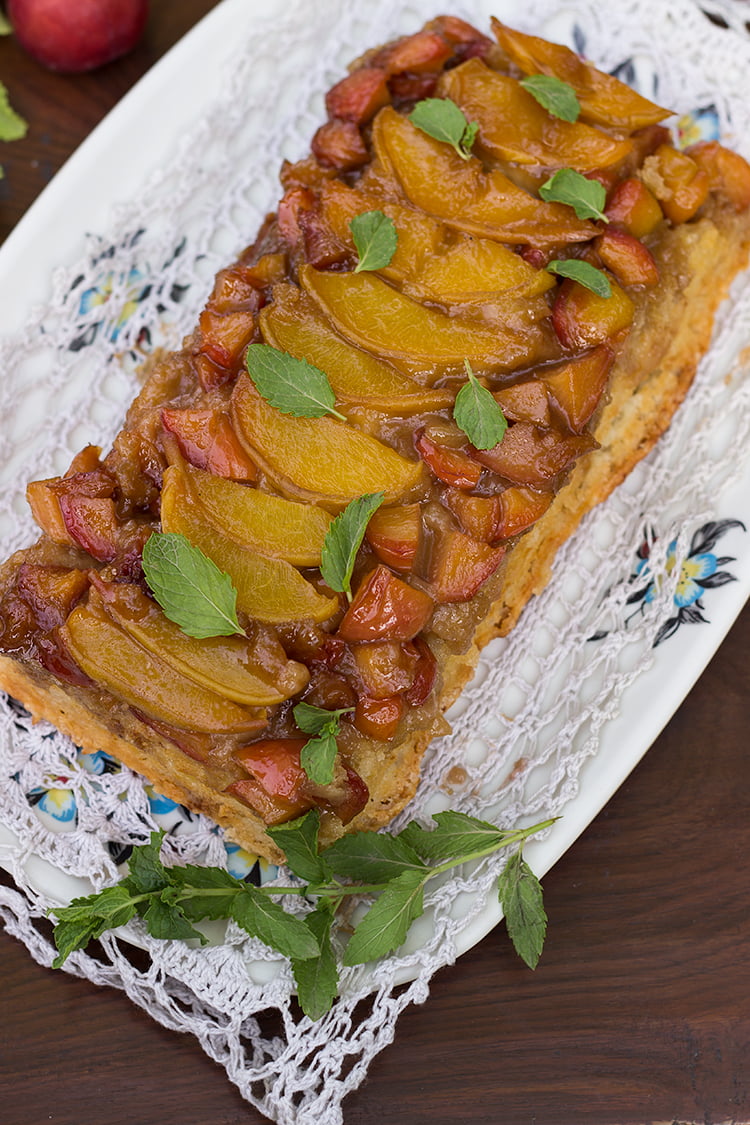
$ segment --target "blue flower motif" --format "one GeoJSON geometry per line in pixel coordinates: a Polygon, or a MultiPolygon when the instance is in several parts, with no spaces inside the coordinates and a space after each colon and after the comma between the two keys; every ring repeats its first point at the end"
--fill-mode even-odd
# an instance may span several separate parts
{"type": "Polygon", "coordinates": [[[77,756],[78,762],[86,772],[98,776],[119,771],[121,768],[120,764],[112,757],[101,751],[96,751],[91,753],[79,750],[77,756]]]}
{"type": "Polygon", "coordinates": [[[75,820],[77,813],[77,808],[75,796],[72,790],[65,788],[52,788],[41,790],[34,790],[28,796],[38,808],[59,822],[64,823],[69,823],[75,820]]]}
{"type": "Polygon", "coordinates": [[[695,110],[680,117],[677,122],[677,143],[680,148],[686,148],[699,142],[720,140],[720,125],[719,116],[715,106],[711,104],[695,110]]]}
{"type": "Polygon", "coordinates": [[[178,803],[157,792],[151,785],[146,785],[145,790],[152,815],[166,815],[177,810],[181,807],[178,803]]]}

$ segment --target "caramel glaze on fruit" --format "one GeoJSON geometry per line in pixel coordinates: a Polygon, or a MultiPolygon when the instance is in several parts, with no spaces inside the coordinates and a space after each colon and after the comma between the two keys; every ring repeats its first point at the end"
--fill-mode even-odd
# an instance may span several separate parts
{"type": "MultiPolygon", "coordinates": [[[[574,499],[591,477],[593,501],[614,487],[585,468],[613,406],[608,379],[615,365],[634,368],[628,334],[648,321],[660,300],[674,315],[692,263],[680,227],[743,212],[750,204],[750,167],[714,142],[684,153],[672,148],[661,109],[583,64],[569,51],[496,25],[500,46],[459,19],[440,16],[420,32],[367,54],[327,95],[328,121],[314,137],[311,156],[282,168],[283,198],[250,247],[218,275],[196,330],[179,353],[157,357],[110,453],[87,447],[63,477],[30,484],[28,498],[44,536],[2,569],[0,664],[5,685],[74,736],[113,750],[171,794],[228,825],[236,838],[269,855],[277,855],[261,828],[319,806],[329,839],[347,823],[363,828],[385,824],[412,794],[423,748],[444,726],[440,715],[470,670],[476,640],[511,627],[525,599],[545,581],[534,572],[535,524],[552,543],[565,537],[587,506],[574,499]],[[149,533],[162,528],[201,528],[201,545],[248,590],[239,612],[248,640],[221,646],[189,675],[192,648],[160,623],[142,574],[141,551],[149,533]],[[268,342],[326,368],[347,422],[289,418],[262,401],[243,370],[246,347],[268,342]],[[318,568],[322,538],[331,519],[356,495],[381,489],[387,494],[355,561],[352,604],[327,588],[318,568]],[[326,709],[345,709],[333,784],[316,788],[299,768],[300,733],[291,710],[300,699],[326,709]],[[510,425],[503,443],[477,451],[452,419],[453,400],[465,380],[464,357],[501,405],[510,425]],[[468,161],[413,127],[405,117],[420,98],[448,94],[481,120],[477,144],[468,161]],[[541,202],[537,189],[558,167],[572,165],[606,186],[608,224],[579,220],[569,206],[541,202]],[[398,250],[388,268],[358,274],[350,217],[373,208],[389,214],[399,234],[398,250]],[[556,74],[576,87],[583,109],[579,127],[550,121],[517,80],[534,72],[556,74]],[[549,260],[581,257],[608,274],[614,294],[608,301],[543,269],[549,260]],[[253,575],[269,573],[278,588],[294,570],[294,586],[254,597],[253,575]],[[141,646],[150,681],[140,698],[132,666],[141,646]],[[149,603],[147,633],[124,613],[149,603]],[[220,668],[232,662],[233,695],[223,696],[220,668]],[[501,601],[509,580],[522,590],[512,606],[501,601]],[[275,498],[266,505],[247,505],[248,489],[275,498]],[[274,536],[263,544],[264,511],[273,512],[274,536]],[[182,699],[207,709],[181,721],[182,699]],[[118,667],[117,636],[128,653],[129,668],[118,667]],[[306,620],[295,619],[288,606],[313,606],[306,620]]],[[[659,408],[665,415],[633,455],[613,461],[615,479],[660,433],[687,385],[683,378],[659,408]]]]}

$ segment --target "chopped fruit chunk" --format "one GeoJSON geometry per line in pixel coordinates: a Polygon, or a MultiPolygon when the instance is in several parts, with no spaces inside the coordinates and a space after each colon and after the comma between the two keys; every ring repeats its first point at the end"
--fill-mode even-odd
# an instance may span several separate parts
{"type": "Polygon", "coordinates": [[[315,205],[315,197],[310,189],[305,187],[291,187],[285,194],[278,205],[277,218],[280,235],[291,248],[297,248],[302,244],[303,232],[300,223],[301,215],[312,210],[315,205]]]}
{"type": "Polygon", "coordinates": [[[513,78],[492,70],[479,59],[472,59],[443,74],[437,91],[457,103],[468,119],[479,124],[478,139],[482,149],[496,159],[545,168],[568,167],[584,172],[620,164],[633,149],[629,140],[617,140],[598,128],[578,122],[572,123],[553,116],[513,78]]]}
{"type": "Polygon", "coordinates": [[[198,350],[213,362],[226,369],[232,369],[239,363],[246,347],[252,338],[255,328],[255,317],[253,312],[245,310],[223,313],[215,312],[208,306],[201,314],[199,320],[200,328],[198,350]]]}
{"type": "Polygon", "coordinates": [[[671,111],[659,107],[616,78],[593,67],[568,48],[509,28],[493,17],[492,27],[501,47],[516,65],[527,75],[539,73],[552,75],[573,86],[581,106],[581,115],[584,119],[609,127],[616,127],[632,130],[660,121],[669,116],[671,111]]]}
{"type": "Polygon", "coordinates": [[[594,346],[605,342],[631,326],[634,314],[633,302],[617,283],[610,279],[611,294],[609,298],[601,297],[573,280],[566,279],[559,288],[553,308],[552,321],[557,336],[564,348],[572,351],[594,346]]]}
{"type": "Polygon", "coordinates": [[[553,500],[553,492],[539,492],[520,486],[506,489],[498,497],[501,513],[495,532],[497,539],[507,539],[519,534],[531,527],[545,512],[553,500]]]}
{"type": "Polygon", "coordinates": [[[476,450],[473,455],[480,463],[507,480],[524,485],[541,485],[552,480],[582,454],[596,447],[596,442],[589,435],[577,436],[564,435],[553,430],[544,430],[527,423],[519,422],[509,427],[502,441],[492,449],[483,451],[476,450]]]}
{"type": "Polygon", "coordinates": [[[81,570],[49,565],[24,562],[19,569],[17,580],[17,589],[23,599],[31,609],[40,629],[47,631],[63,623],[75,605],[88,589],[88,580],[86,574],[81,570]]]}
{"type": "Polygon", "coordinates": [[[452,487],[469,491],[475,488],[481,476],[481,467],[461,450],[438,444],[431,439],[424,431],[420,431],[415,438],[415,448],[437,478],[452,487]]]}
{"type": "Polygon", "coordinates": [[[370,518],[365,535],[367,541],[379,559],[393,569],[402,572],[409,572],[413,567],[421,539],[422,525],[419,505],[413,504],[394,507],[381,507],[370,518]]]}
{"type": "Polygon", "coordinates": [[[640,240],[629,233],[608,227],[594,242],[594,247],[604,265],[610,270],[622,285],[641,285],[651,288],[659,283],[659,272],[652,254],[640,240]]]}
{"type": "Polygon", "coordinates": [[[326,96],[326,108],[329,116],[351,121],[358,125],[362,125],[371,119],[379,109],[390,102],[386,75],[383,70],[375,67],[362,67],[343,79],[330,89],[326,96]]]}
{"type": "Polygon", "coordinates": [[[572,208],[561,204],[544,202],[518,187],[499,170],[484,171],[478,159],[465,161],[446,144],[427,136],[394,110],[386,106],[377,117],[373,126],[373,145],[383,172],[392,177],[412,203],[451,226],[481,236],[513,244],[529,243],[543,245],[588,240],[596,231],[591,224],[577,219],[572,208]]]}
{"type": "Polygon", "coordinates": [[[711,188],[723,195],[732,203],[738,212],[750,206],[750,166],[744,158],[715,141],[698,143],[687,150],[688,154],[708,176],[711,188]]]}
{"type": "Polygon", "coordinates": [[[503,558],[505,547],[491,547],[486,543],[477,541],[459,531],[446,531],[438,540],[433,552],[430,573],[430,587],[437,603],[461,603],[469,600],[496,570],[503,558]]]}
{"type": "Polygon", "coordinates": [[[327,620],[338,609],[338,599],[323,596],[289,563],[281,559],[269,558],[239,544],[233,539],[219,531],[211,521],[205,509],[188,485],[186,476],[173,466],[165,471],[162,495],[161,519],[163,531],[184,534],[193,545],[198,547],[222,570],[230,576],[237,591],[237,608],[252,618],[269,623],[278,623],[304,619],[319,621],[327,620]]]}
{"type": "Polygon", "coordinates": [[[616,185],[609,197],[605,210],[605,215],[611,223],[621,223],[634,237],[641,239],[651,233],[662,220],[664,215],[657,199],[641,180],[629,177],[616,185]]]}
{"type": "Polygon", "coordinates": [[[361,583],[339,626],[338,635],[346,641],[411,640],[425,627],[432,613],[433,601],[426,593],[411,586],[397,577],[385,566],[379,565],[361,583]]]}
{"type": "Polygon", "coordinates": [[[409,644],[417,653],[418,659],[413,682],[409,689],[404,693],[404,698],[410,706],[417,707],[425,703],[434,688],[437,678],[437,661],[427,642],[422,637],[415,637],[409,644]]]}
{"type": "Polygon", "coordinates": [[[473,538],[486,542],[490,542],[497,538],[496,530],[500,516],[500,501],[498,496],[473,496],[454,488],[447,488],[443,495],[443,502],[456,517],[463,531],[473,538]]]}
{"type": "Polygon", "coordinates": [[[283,559],[297,567],[320,566],[322,546],[332,518],[329,513],[312,504],[302,504],[253,488],[246,487],[187,466],[176,466],[175,473],[181,476],[181,486],[192,493],[213,526],[242,545],[269,557],[283,559]]]}
{"type": "Polygon", "coordinates": [[[30,482],[27,486],[26,495],[33,517],[40,529],[48,535],[51,540],[60,545],[71,546],[74,541],[67,529],[60,506],[60,496],[50,487],[56,478],[30,482]]]}
{"type": "Polygon", "coordinates": [[[257,309],[259,296],[258,291],[262,286],[258,284],[257,274],[251,269],[239,264],[218,272],[209,302],[210,308],[220,315],[242,309],[253,311],[257,309]]]}
{"type": "Polygon", "coordinates": [[[542,426],[550,425],[550,415],[547,391],[544,382],[536,378],[531,378],[501,389],[493,394],[507,419],[515,421],[527,421],[542,426]]]}
{"type": "Polygon", "coordinates": [[[457,17],[451,16],[439,16],[428,24],[428,28],[433,29],[438,32],[450,43],[457,45],[464,45],[482,43],[487,47],[491,46],[491,40],[467,22],[457,17]]]}
{"type": "Polygon", "coordinates": [[[366,736],[381,741],[390,741],[395,737],[401,719],[406,708],[403,700],[399,695],[377,699],[364,696],[360,697],[357,702],[354,715],[354,724],[359,731],[366,736]]]}
{"type": "Polygon", "coordinates": [[[216,410],[180,409],[164,409],[161,413],[162,426],[176,438],[180,451],[187,461],[198,468],[235,481],[254,482],[258,475],[257,468],[243,447],[232,426],[227,413],[216,410]]]}
{"type": "Polygon", "coordinates": [[[553,404],[570,430],[579,434],[590,419],[602,396],[615,357],[612,349],[606,345],[601,345],[584,355],[564,363],[543,369],[541,373],[553,404]]]}
{"type": "Polygon", "coordinates": [[[377,52],[372,61],[376,66],[384,68],[389,76],[406,72],[410,74],[437,73],[452,55],[452,50],[441,35],[434,31],[424,30],[403,38],[377,52]]]}
{"type": "Polygon", "coordinates": [[[642,174],[643,180],[659,201],[667,218],[674,224],[682,223],[692,218],[707,198],[710,186],[709,175],[692,157],[668,144],[663,144],[644,162],[642,174]]]}
{"type": "Polygon", "coordinates": [[[109,584],[95,579],[96,589],[103,607],[117,626],[179,673],[220,696],[246,706],[262,707],[275,705],[302,691],[309,681],[309,672],[303,664],[289,661],[280,645],[261,634],[256,642],[239,636],[196,639],[187,635],[163,614],[158,605],[145,595],[140,587],[127,584],[109,584]]]}
{"type": "Polygon", "coordinates": [[[348,171],[359,167],[367,161],[368,153],[358,126],[353,121],[334,119],[321,126],[314,135],[312,143],[312,151],[319,161],[334,168],[338,171],[348,171]]]}
{"type": "Polygon", "coordinates": [[[116,557],[119,535],[121,526],[116,513],[114,500],[109,497],[92,497],[76,494],[63,494],[58,497],[65,527],[71,539],[98,561],[103,562],[111,562],[116,557]]]}
{"type": "Polygon", "coordinates": [[[237,429],[263,470],[286,495],[307,500],[333,510],[341,509],[352,500],[367,493],[383,491],[386,503],[401,499],[419,486],[423,479],[422,463],[409,461],[378,440],[330,417],[308,418],[284,415],[269,405],[258,393],[247,375],[239,378],[233,394],[233,415],[237,429]]]}
{"type": "Polygon", "coordinates": [[[115,624],[104,608],[96,592],[92,591],[88,604],[76,606],[60,631],[64,643],[81,669],[94,680],[108,689],[117,697],[151,717],[174,726],[207,733],[238,733],[255,731],[265,723],[264,715],[242,707],[190,680],[143,647],[115,624]]]}
{"type": "Polygon", "coordinates": [[[419,654],[409,643],[390,640],[385,640],[353,645],[352,650],[357,671],[366,694],[374,699],[382,699],[403,693],[413,685],[419,654]]]}

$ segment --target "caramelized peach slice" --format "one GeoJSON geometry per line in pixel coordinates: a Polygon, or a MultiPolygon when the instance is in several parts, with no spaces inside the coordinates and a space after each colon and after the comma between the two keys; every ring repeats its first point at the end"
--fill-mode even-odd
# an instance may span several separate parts
{"type": "Polygon", "coordinates": [[[577,436],[564,435],[552,430],[544,430],[524,422],[519,422],[509,427],[502,441],[491,450],[473,451],[476,460],[505,479],[521,485],[542,485],[553,479],[581,455],[596,447],[596,442],[589,435],[577,436]]]}
{"type": "Polygon", "coordinates": [[[339,626],[338,635],[346,641],[411,640],[425,627],[432,613],[433,601],[426,593],[411,586],[396,576],[386,566],[380,565],[364,578],[357,590],[353,600],[339,626]]]}
{"type": "Polygon", "coordinates": [[[580,433],[593,414],[605,389],[614,358],[614,351],[605,344],[595,348],[581,357],[543,369],[540,373],[552,401],[569,429],[576,433],[580,433]]]}
{"type": "Polygon", "coordinates": [[[486,542],[479,542],[459,531],[449,531],[442,534],[437,541],[431,561],[430,578],[430,587],[438,603],[459,603],[467,601],[473,596],[496,570],[503,558],[505,547],[490,547],[486,542]]]}
{"type": "Polygon", "coordinates": [[[239,733],[256,731],[265,724],[264,714],[244,708],[189,679],[143,647],[113,621],[93,593],[88,604],[76,607],[60,631],[64,643],[76,662],[85,673],[120,699],[155,719],[180,728],[209,733],[239,733]]]}
{"type": "Polygon", "coordinates": [[[553,306],[552,321],[556,333],[564,348],[571,350],[579,350],[603,343],[630,327],[634,314],[633,302],[617,283],[610,279],[611,294],[609,298],[601,297],[573,280],[566,279],[560,287],[553,306]]]}
{"type": "Polygon", "coordinates": [[[708,197],[710,183],[708,173],[692,157],[668,144],[663,144],[644,163],[642,173],[643,180],[659,201],[666,216],[672,223],[678,224],[692,218],[708,197]]]}
{"type": "Polygon", "coordinates": [[[652,254],[642,242],[627,232],[608,227],[594,242],[594,247],[602,262],[614,275],[622,285],[637,285],[652,287],[659,283],[659,271],[652,254]]]}
{"type": "Polygon", "coordinates": [[[420,543],[422,528],[419,504],[380,507],[371,517],[366,530],[365,537],[379,559],[393,569],[402,572],[408,572],[412,569],[420,543]]]}
{"type": "Polygon", "coordinates": [[[404,700],[400,695],[377,699],[363,696],[358,699],[355,709],[354,724],[359,731],[367,737],[380,741],[391,741],[396,735],[400,721],[406,709],[404,700]]]}
{"type": "Polygon", "coordinates": [[[413,369],[439,373],[462,367],[466,358],[476,367],[499,367],[509,369],[534,361],[543,351],[546,339],[538,325],[528,324],[524,332],[512,326],[489,329],[422,305],[401,293],[377,276],[369,273],[350,274],[317,272],[304,265],[300,270],[300,279],[304,288],[318,303],[338,331],[357,345],[413,369]]]}
{"type": "Polygon", "coordinates": [[[254,482],[257,478],[257,469],[235,434],[228,416],[223,411],[190,409],[165,409],[160,413],[163,428],[174,436],[183,456],[196,467],[235,481],[254,482]]]}
{"type": "Polygon", "coordinates": [[[291,564],[281,559],[269,558],[240,545],[233,539],[219,531],[211,521],[205,509],[186,482],[186,476],[173,466],[165,471],[162,495],[161,521],[163,530],[185,535],[193,545],[198,547],[222,570],[229,574],[237,590],[237,604],[240,611],[257,620],[272,623],[309,619],[316,621],[326,620],[337,610],[339,600],[321,595],[291,564]]]}
{"type": "Polygon", "coordinates": [[[50,486],[57,478],[32,481],[27,485],[26,495],[33,517],[37,524],[46,535],[57,544],[67,546],[73,545],[74,541],[67,529],[60,506],[60,497],[50,486]]]}
{"type": "Polygon", "coordinates": [[[309,672],[303,664],[288,660],[280,645],[261,634],[256,642],[238,636],[197,639],[189,636],[165,616],[157,604],[145,595],[140,587],[124,583],[108,584],[98,580],[96,584],[96,600],[118,626],[151,653],[194,682],[225,698],[246,706],[262,707],[275,705],[302,691],[309,681],[309,672]]]}
{"type": "Polygon", "coordinates": [[[616,185],[609,197],[604,213],[611,223],[620,223],[635,237],[641,239],[651,233],[662,220],[664,216],[657,199],[641,180],[629,177],[616,185]]]}
{"type": "Polygon", "coordinates": [[[506,243],[544,245],[588,240],[596,232],[590,223],[576,219],[573,209],[561,204],[544,202],[521,189],[497,169],[484,173],[479,159],[462,160],[449,146],[423,133],[389,106],[376,117],[373,127],[373,145],[386,181],[390,176],[412,203],[451,226],[467,232],[506,243]]]}
{"type": "Polygon", "coordinates": [[[523,165],[537,165],[545,168],[570,167],[582,172],[604,168],[621,163],[632,150],[632,143],[626,140],[618,140],[597,128],[578,122],[572,123],[553,116],[515,79],[492,70],[479,59],[472,59],[442,75],[437,92],[451,99],[462,109],[468,120],[478,122],[480,146],[493,157],[523,165]]]}
{"type": "Polygon", "coordinates": [[[608,127],[617,127],[631,131],[662,120],[670,115],[671,111],[658,106],[612,76],[598,70],[583,60],[569,48],[513,30],[492,18],[492,27],[501,47],[516,65],[527,75],[541,73],[555,76],[574,87],[581,106],[581,116],[586,120],[608,127]]]}
{"type": "Polygon", "coordinates": [[[548,396],[544,382],[537,378],[530,378],[503,388],[493,393],[493,397],[497,401],[506,417],[514,421],[526,421],[542,426],[549,426],[551,422],[548,396]]]}
{"type": "Polygon", "coordinates": [[[17,589],[24,601],[31,609],[40,629],[47,631],[62,624],[74,606],[88,589],[88,580],[86,574],[78,569],[69,569],[65,567],[33,563],[26,561],[21,564],[16,581],[17,589]]]}
{"type": "Polygon", "coordinates": [[[366,493],[383,491],[386,504],[403,498],[425,483],[421,463],[407,460],[379,440],[331,417],[307,418],[284,415],[269,405],[258,393],[248,376],[242,375],[238,380],[233,395],[233,410],[236,427],[263,469],[285,495],[316,503],[330,510],[340,510],[352,500],[366,493]]]}
{"type": "Polygon", "coordinates": [[[530,527],[545,513],[553,498],[553,492],[538,492],[522,486],[506,488],[498,497],[500,508],[500,517],[495,529],[495,536],[499,539],[507,539],[522,533],[530,527]]]}
{"type": "Polygon", "coordinates": [[[335,332],[314,301],[294,286],[286,284],[274,287],[273,301],[260,316],[263,335],[267,343],[298,358],[303,358],[326,372],[338,399],[363,405],[386,413],[405,414],[443,409],[452,403],[452,394],[444,389],[428,389],[376,357],[347,342],[335,332]]]}
{"type": "Polygon", "coordinates": [[[432,440],[423,430],[415,436],[415,446],[421,457],[439,480],[452,487],[469,491],[476,487],[481,475],[481,467],[460,449],[440,444],[432,440]]]}
{"type": "Polygon", "coordinates": [[[249,488],[185,465],[175,470],[185,478],[182,486],[193,493],[213,526],[242,545],[267,556],[284,560],[298,567],[314,567],[320,565],[322,545],[331,522],[330,513],[312,504],[302,504],[253,488],[249,488]]]}
{"type": "Polygon", "coordinates": [[[705,171],[708,176],[711,189],[715,190],[729,200],[738,212],[750,206],[750,165],[742,156],[724,147],[716,141],[699,143],[690,147],[687,151],[688,155],[705,171]]]}

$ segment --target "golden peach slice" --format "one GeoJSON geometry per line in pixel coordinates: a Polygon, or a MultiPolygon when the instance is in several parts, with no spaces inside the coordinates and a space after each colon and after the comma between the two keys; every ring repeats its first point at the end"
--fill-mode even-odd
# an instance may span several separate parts
{"type": "Polygon", "coordinates": [[[272,624],[307,619],[322,621],[328,619],[338,608],[338,599],[323,596],[289,563],[281,559],[269,558],[239,544],[216,528],[190,486],[186,476],[176,466],[170,466],[164,473],[161,506],[161,522],[163,531],[183,534],[195,546],[199,548],[223,571],[230,575],[236,589],[238,609],[254,619],[272,624]]]}
{"type": "Polygon", "coordinates": [[[408,460],[377,439],[331,417],[310,418],[286,416],[268,404],[260,395],[247,375],[241,375],[236,384],[232,402],[235,425],[264,472],[284,494],[319,504],[333,511],[341,510],[352,500],[364,494],[383,491],[386,503],[394,502],[408,495],[426,483],[421,463],[408,460]]]}
{"type": "Polygon", "coordinates": [[[186,478],[186,484],[205,510],[209,520],[219,531],[260,554],[284,560],[298,567],[315,567],[320,565],[322,545],[331,522],[331,514],[312,504],[302,504],[250,487],[246,487],[183,463],[178,469],[186,478]]]}
{"type": "Polygon", "coordinates": [[[237,636],[196,639],[187,635],[135,584],[98,584],[93,598],[116,624],[151,653],[194,682],[229,700],[243,705],[259,707],[276,705],[303,690],[309,680],[309,672],[303,664],[288,660],[280,644],[271,645],[262,635],[257,642],[237,636]]]}
{"type": "Polygon", "coordinates": [[[546,338],[538,325],[485,327],[420,304],[397,290],[377,276],[369,273],[351,274],[316,271],[307,265],[300,268],[300,282],[340,332],[358,346],[424,373],[432,370],[437,376],[450,370],[462,368],[467,358],[475,369],[510,369],[532,363],[543,354],[546,338]]]}
{"type": "Polygon", "coordinates": [[[113,621],[92,593],[89,604],[76,607],[61,630],[62,639],[79,667],[96,682],[104,686],[117,697],[152,718],[179,728],[210,734],[251,732],[264,725],[264,714],[244,708],[189,679],[146,649],[113,621]]]}
{"type": "Polygon", "coordinates": [[[481,60],[475,58],[443,74],[437,93],[450,98],[461,108],[468,120],[477,122],[479,126],[478,140],[482,149],[496,159],[547,168],[568,167],[584,172],[619,164],[633,149],[632,141],[615,139],[598,128],[579,122],[568,122],[552,115],[515,79],[492,70],[481,60]]]}
{"type": "Polygon", "coordinates": [[[577,219],[572,208],[562,204],[544,202],[517,186],[499,170],[484,171],[478,159],[463,160],[450,146],[434,139],[413,126],[409,120],[387,106],[376,117],[373,128],[373,143],[386,187],[389,176],[412,203],[454,228],[507,243],[541,246],[589,240],[597,231],[590,223],[577,219]]]}
{"type": "Polygon", "coordinates": [[[298,358],[303,358],[326,372],[338,400],[360,404],[390,414],[412,414],[418,412],[439,410],[451,404],[453,397],[446,389],[428,389],[374,356],[350,344],[335,332],[314,301],[295,286],[286,284],[274,287],[273,302],[264,309],[260,317],[262,333],[267,343],[298,358]]]}
{"type": "Polygon", "coordinates": [[[492,27],[500,45],[513,62],[527,75],[540,73],[554,76],[566,82],[574,88],[581,106],[581,116],[586,120],[609,127],[623,128],[631,131],[660,121],[671,115],[672,111],[659,107],[616,78],[598,70],[583,60],[569,48],[515,31],[492,18],[492,27]]]}

